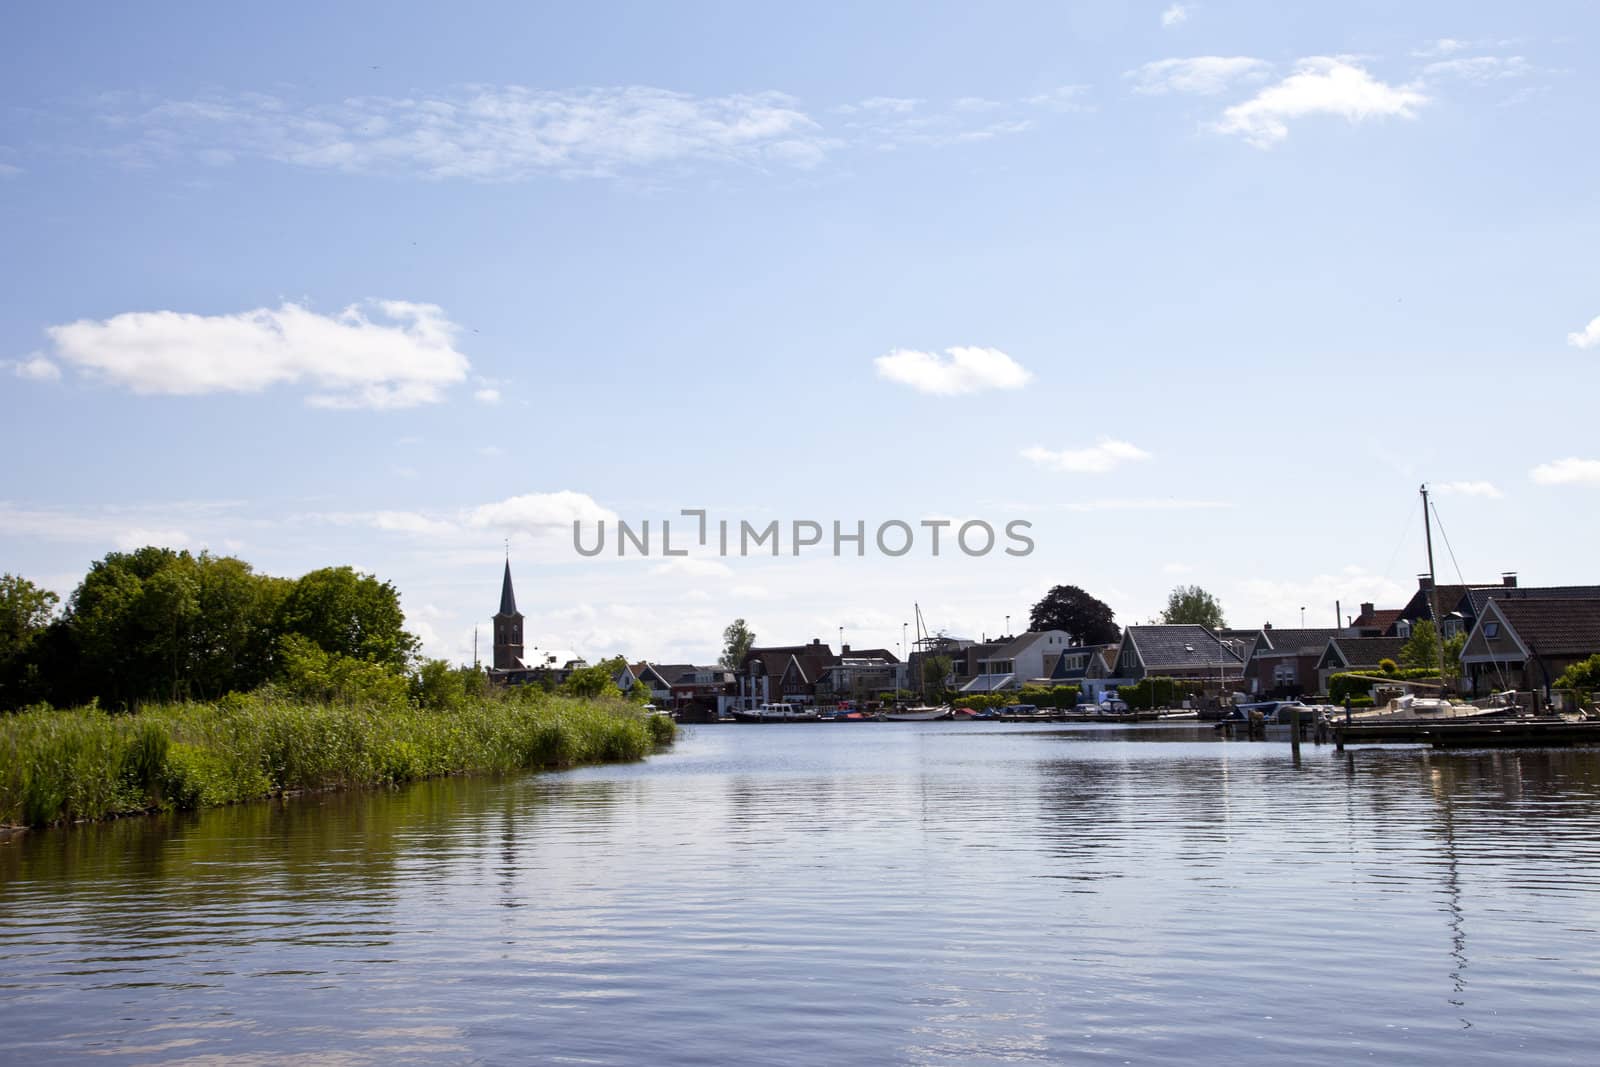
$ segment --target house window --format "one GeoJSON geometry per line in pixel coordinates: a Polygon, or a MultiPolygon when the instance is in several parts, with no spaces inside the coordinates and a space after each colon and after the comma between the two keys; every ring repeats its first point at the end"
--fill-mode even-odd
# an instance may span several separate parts
{"type": "Polygon", "coordinates": [[[1498,635],[1498,622],[1486,622],[1483,628],[1484,636],[1489,639],[1495,639],[1498,635]]]}
{"type": "Polygon", "coordinates": [[[1411,635],[1411,621],[1402,619],[1396,623],[1396,633],[1398,637],[1409,639],[1411,635]]]}
{"type": "Polygon", "coordinates": [[[1294,686],[1297,681],[1296,666],[1292,663],[1279,663],[1274,666],[1273,675],[1275,686],[1282,687],[1294,686]]]}

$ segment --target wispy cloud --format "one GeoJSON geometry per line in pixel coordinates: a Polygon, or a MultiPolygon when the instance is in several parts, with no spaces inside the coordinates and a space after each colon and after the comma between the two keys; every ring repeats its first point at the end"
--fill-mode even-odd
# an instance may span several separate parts
{"type": "Polygon", "coordinates": [[[1019,389],[1032,380],[1032,374],[1005,353],[997,349],[982,347],[953,347],[945,350],[945,355],[914,350],[898,349],[875,359],[878,377],[928,394],[946,396],[962,395],[993,389],[1019,389]]]}
{"type": "Polygon", "coordinates": [[[22,168],[8,163],[0,162],[0,179],[12,178],[20,175],[24,172],[22,168]]]}
{"type": "Polygon", "coordinates": [[[1075,473],[1106,473],[1128,462],[1142,461],[1151,458],[1150,453],[1128,442],[1103,437],[1094,445],[1079,449],[1051,450],[1036,446],[1022,450],[1021,456],[1042,467],[1059,471],[1075,473]]]}
{"type": "Polygon", "coordinates": [[[234,314],[204,315],[166,311],[123,313],[103,321],[85,320],[47,328],[54,359],[98,379],[144,394],[197,395],[222,392],[253,393],[275,386],[300,385],[314,390],[305,398],[310,405],[329,408],[402,408],[440,400],[445,389],[466,379],[469,363],[454,346],[455,326],[436,305],[379,300],[373,304],[383,321],[375,321],[355,304],[336,315],[321,315],[293,303],[234,314]]]}
{"type": "Polygon", "coordinates": [[[1348,58],[1312,57],[1298,61],[1296,72],[1277,84],[1266,87],[1250,100],[1227,108],[1213,127],[1219,132],[1241,136],[1258,148],[1270,148],[1288,137],[1290,121],[1321,115],[1337,116],[1353,123],[1379,118],[1415,118],[1417,109],[1429,100],[1418,88],[1385,84],[1348,58]]]}
{"type": "Polygon", "coordinates": [[[470,526],[526,533],[543,533],[553,530],[569,530],[573,521],[592,523],[602,520],[616,521],[616,512],[602,506],[586,494],[568,490],[555,492],[524,494],[475,508],[465,514],[465,520],[470,526]]]}
{"type": "Polygon", "coordinates": [[[40,356],[33,356],[26,359],[11,362],[4,364],[10,367],[14,375],[25,380],[42,382],[57,381],[61,376],[60,368],[49,360],[40,356]]]}
{"type": "Polygon", "coordinates": [[[1187,21],[1191,10],[1190,6],[1179,3],[1175,3],[1164,9],[1160,17],[1161,26],[1165,29],[1173,28],[1187,21]]]}
{"type": "Polygon", "coordinates": [[[1188,511],[1225,509],[1233,506],[1230,502],[1210,499],[1154,498],[1099,498],[1068,502],[1061,507],[1064,511],[1085,513],[1128,511],[1136,512],[1157,511],[1188,511]]]}
{"type": "Polygon", "coordinates": [[[1032,123],[1028,119],[1005,111],[1002,103],[971,97],[962,98],[948,105],[930,105],[925,99],[905,97],[874,97],[833,109],[842,119],[839,132],[853,142],[882,152],[912,147],[934,147],[985,141],[1031,129],[1032,123]]]}
{"type": "Polygon", "coordinates": [[[1534,467],[1530,472],[1531,479],[1539,485],[1579,485],[1600,487],[1600,460],[1569,457],[1534,467]]]}
{"type": "Polygon", "coordinates": [[[1201,56],[1188,58],[1170,58],[1147,63],[1138,68],[1125,72],[1124,77],[1132,81],[1134,92],[1147,95],[1174,93],[1205,95],[1219,94],[1239,82],[1257,82],[1266,78],[1272,65],[1264,60],[1248,57],[1201,56]]]}
{"type": "Polygon", "coordinates": [[[1467,496],[1491,499],[1499,499],[1503,497],[1503,493],[1489,481],[1453,481],[1451,482],[1437,483],[1433,487],[1436,492],[1445,495],[1467,496]]]}
{"type": "Polygon", "coordinates": [[[1486,55],[1455,58],[1429,63],[1423,69],[1423,78],[1453,77],[1480,84],[1525,77],[1534,73],[1534,69],[1523,56],[1496,56],[1486,55]]]}
{"type": "Polygon", "coordinates": [[[406,97],[358,97],[330,106],[296,106],[274,95],[240,94],[165,102],[131,111],[124,105],[103,116],[111,126],[138,134],[140,139],[122,150],[134,159],[180,153],[217,166],[241,156],[257,156],[299,166],[356,173],[408,174],[437,179],[512,181],[540,175],[614,176],[649,168],[705,163],[805,167],[819,163],[830,146],[817,123],[789,96],[776,92],[702,96],[642,86],[547,90],[510,86],[477,86],[455,93],[406,97]]]}
{"type": "Polygon", "coordinates": [[[1584,349],[1589,349],[1600,345],[1600,315],[1589,322],[1585,329],[1567,334],[1567,341],[1569,345],[1584,349]]]}

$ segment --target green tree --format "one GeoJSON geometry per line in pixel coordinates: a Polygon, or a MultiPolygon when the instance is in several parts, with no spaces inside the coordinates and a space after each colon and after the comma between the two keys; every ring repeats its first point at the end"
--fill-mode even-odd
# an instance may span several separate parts
{"type": "Polygon", "coordinates": [[[405,630],[398,594],[393,585],[345,566],[316,569],[294,582],[276,612],[276,629],[279,635],[301,635],[327,652],[384,665],[402,676],[408,669],[419,648],[419,641],[405,630]]]}
{"type": "Polygon", "coordinates": [[[1600,653],[1570,666],[1555,680],[1554,689],[1573,689],[1592,694],[1600,689],[1600,653]]]}
{"type": "Polygon", "coordinates": [[[6,660],[22,652],[49,624],[59,602],[59,597],[52,591],[42,588],[25,578],[7,573],[0,576],[0,660],[6,660]]]}
{"type": "Polygon", "coordinates": [[[1179,585],[1172,590],[1162,614],[1162,622],[1168,624],[1182,624],[1199,625],[1216,631],[1226,626],[1223,610],[1219,601],[1211,594],[1197,585],[1179,585]]]}
{"type": "Polygon", "coordinates": [[[1036,631],[1055,629],[1063,630],[1076,642],[1082,644],[1109,644],[1120,640],[1121,633],[1110,607],[1076,586],[1060,585],[1054,587],[1031,608],[1029,629],[1036,631]]]}
{"type": "Polygon", "coordinates": [[[307,702],[402,707],[408,699],[408,680],[386,664],[326,651],[310,639],[298,634],[288,634],[279,641],[280,685],[294,698],[307,702]]]}
{"type": "Polygon", "coordinates": [[[625,663],[622,657],[615,657],[590,666],[579,668],[572,671],[560,688],[561,694],[587,699],[610,698],[620,698],[622,694],[615,681],[615,676],[625,663]]]}
{"type": "Polygon", "coordinates": [[[1413,622],[1410,637],[1402,647],[1400,654],[1401,666],[1412,669],[1439,670],[1441,650],[1437,631],[1431,620],[1424,619],[1413,622]]]}
{"type": "Polygon", "coordinates": [[[923,683],[925,687],[936,689],[942,689],[953,668],[953,659],[947,655],[935,654],[923,658],[921,671],[923,683]]]}
{"type": "Polygon", "coordinates": [[[0,709],[16,708],[45,697],[48,693],[41,668],[50,658],[51,647],[59,643],[50,639],[60,626],[51,620],[60,598],[54,592],[41,588],[22,576],[0,575],[0,709]]]}
{"type": "Polygon", "coordinates": [[[723,632],[724,645],[719,664],[726,669],[735,670],[741,667],[748,652],[754,644],[757,635],[749,629],[744,618],[738,618],[728,625],[723,632]]]}

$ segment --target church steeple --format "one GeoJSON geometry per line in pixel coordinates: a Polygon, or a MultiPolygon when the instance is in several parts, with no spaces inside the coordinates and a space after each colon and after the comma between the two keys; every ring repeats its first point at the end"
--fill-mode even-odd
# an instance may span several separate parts
{"type": "Polygon", "coordinates": [[[522,630],[523,616],[517,611],[508,558],[504,572],[499,612],[493,617],[494,641],[494,668],[498,670],[511,670],[520,668],[524,650],[522,630]]]}
{"type": "Polygon", "coordinates": [[[505,566],[499,612],[502,615],[513,615],[517,613],[516,609],[512,579],[509,567],[509,559],[506,560],[505,566]]]}

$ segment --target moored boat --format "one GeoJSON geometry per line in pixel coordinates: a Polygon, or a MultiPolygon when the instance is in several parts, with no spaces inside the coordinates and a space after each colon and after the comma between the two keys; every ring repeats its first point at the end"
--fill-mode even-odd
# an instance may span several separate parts
{"type": "Polygon", "coordinates": [[[880,718],[886,721],[934,721],[952,718],[953,712],[949,705],[931,706],[924,705],[900,709],[888,709],[880,713],[880,718]]]}
{"type": "Polygon", "coordinates": [[[778,703],[776,704],[764,704],[748,709],[731,709],[731,715],[736,722],[746,723],[817,722],[820,717],[816,710],[789,704],[778,703]]]}

